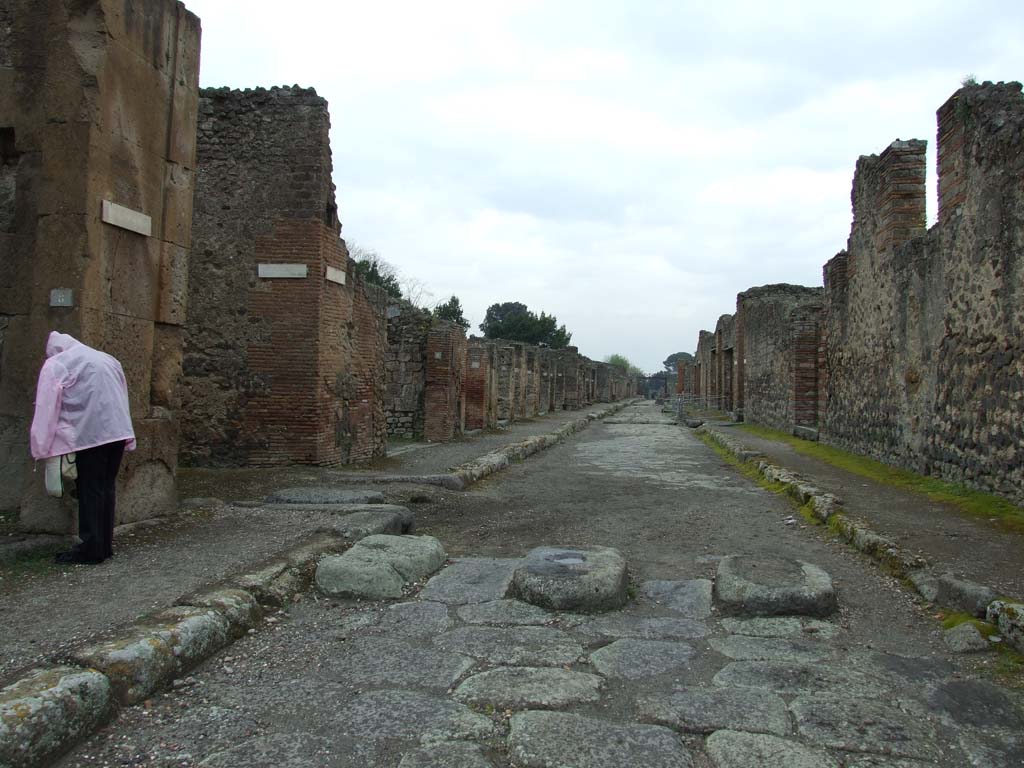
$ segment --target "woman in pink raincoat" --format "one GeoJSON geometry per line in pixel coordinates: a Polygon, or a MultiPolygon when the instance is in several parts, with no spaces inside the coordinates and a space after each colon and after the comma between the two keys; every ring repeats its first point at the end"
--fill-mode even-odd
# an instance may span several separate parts
{"type": "Polygon", "coordinates": [[[113,357],[83,344],[67,334],[50,332],[46,349],[47,358],[39,374],[34,416],[30,432],[31,453],[36,460],[76,452],[80,543],[71,550],[57,555],[57,563],[97,563],[112,556],[112,542],[115,519],[115,498],[116,478],[124,450],[135,450],[135,438],[130,416],[126,381],[121,364],[113,357]]]}

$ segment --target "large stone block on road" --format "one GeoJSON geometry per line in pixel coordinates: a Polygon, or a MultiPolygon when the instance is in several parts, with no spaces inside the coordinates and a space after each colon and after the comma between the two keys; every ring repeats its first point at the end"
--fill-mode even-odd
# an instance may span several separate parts
{"type": "Polygon", "coordinates": [[[812,564],[795,560],[746,556],[728,556],[719,561],[715,583],[715,599],[723,613],[752,616],[803,615],[822,617],[832,614],[838,607],[836,593],[830,577],[824,570],[812,564]]]}
{"type": "Polygon", "coordinates": [[[515,764],[524,768],[619,768],[623,766],[643,766],[647,768],[690,768],[693,764],[690,754],[679,738],[668,728],[646,725],[620,725],[611,722],[569,713],[530,711],[512,716],[508,750],[515,764]]]}
{"type": "Polygon", "coordinates": [[[74,667],[57,667],[34,670],[20,680],[0,690],[0,766],[15,768],[52,764],[52,759],[103,724],[112,713],[113,698],[110,684],[106,677],[98,672],[74,667]]]}
{"type": "Polygon", "coordinates": [[[624,605],[627,599],[627,580],[626,561],[618,551],[610,548],[600,547],[551,546],[537,548],[528,553],[514,573],[508,595],[544,608],[567,611],[594,612],[613,610],[624,605]]]}
{"type": "Polygon", "coordinates": [[[373,535],[363,539],[342,555],[323,558],[317,566],[315,582],[318,589],[327,595],[373,599],[401,598],[405,584],[423,579],[443,566],[447,556],[439,540],[428,536],[405,536],[373,535]]]}
{"type": "Polygon", "coordinates": [[[509,588],[513,573],[520,561],[512,558],[460,558],[429,580],[420,594],[420,599],[440,602],[451,605],[469,605],[495,601],[504,598],[509,588]]]}

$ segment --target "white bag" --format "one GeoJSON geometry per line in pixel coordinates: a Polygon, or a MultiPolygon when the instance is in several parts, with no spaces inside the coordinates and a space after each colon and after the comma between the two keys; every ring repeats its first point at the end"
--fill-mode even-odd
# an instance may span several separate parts
{"type": "Polygon", "coordinates": [[[78,476],[77,472],[76,453],[70,453],[45,459],[45,471],[44,475],[46,491],[51,496],[59,498],[63,496],[64,484],[65,480],[75,481],[78,476]]]}

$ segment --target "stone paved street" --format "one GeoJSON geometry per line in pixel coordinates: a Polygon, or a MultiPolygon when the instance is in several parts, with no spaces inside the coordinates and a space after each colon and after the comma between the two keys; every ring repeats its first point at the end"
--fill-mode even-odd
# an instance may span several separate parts
{"type": "MultiPolygon", "coordinates": [[[[129,710],[61,761],[60,766],[331,766],[604,768],[613,766],[828,767],[1018,766],[1024,764],[1024,705],[1019,691],[992,683],[993,656],[954,657],[942,646],[939,625],[921,602],[866,559],[812,527],[792,522],[791,503],[739,476],[687,430],[674,425],[651,404],[641,404],[466,491],[455,510],[419,507],[417,532],[438,538],[451,558],[442,570],[395,601],[360,601],[306,593],[169,691],[129,710]],[[630,576],[624,607],[593,614],[552,610],[507,597],[528,552],[539,546],[612,547],[625,556],[630,576]]],[[[587,561],[588,549],[543,554],[547,563],[587,561]]]]}

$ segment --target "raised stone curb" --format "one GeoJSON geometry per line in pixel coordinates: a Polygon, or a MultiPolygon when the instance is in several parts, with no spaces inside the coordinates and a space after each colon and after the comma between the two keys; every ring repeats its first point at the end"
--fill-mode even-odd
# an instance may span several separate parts
{"type": "Polygon", "coordinates": [[[842,501],[835,496],[821,491],[792,472],[769,462],[758,452],[749,450],[734,438],[708,426],[701,426],[696,430],[741,460],[753,464],[764,478],[785,485],[789,493],[802,504],[810,504],[813,516],[827,525],[853,547],[873,558],[899,577],[907,579],[922,597],[945,607],[964,610],[978,616],[986,616],[989,623],[997,623],[1006,640],[1024,654],[1024,604],[995,600],[996,592],[991,587],[956,578],[951,574],[935,575],[927,570],[929,564],[924,558],[906,551],[894,542],[872,531],[865,522],[851,518],[842,510],[842,501]],[[998,604],[1019,606],[1014,624],[1008,619],[1000,619],[998,604]]]}
{"type": "Polygon", "coordinates": [[[440,569],[446,560],[446,552],[436,538],[428,536],[405,536],[375,535],[362,540],[342,555],[325,558],[316,568],[315,581],[317,588],[326,595],[373,599],[399,598],[403,595],[406,584],[420,580],[440,569]]]}

